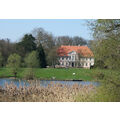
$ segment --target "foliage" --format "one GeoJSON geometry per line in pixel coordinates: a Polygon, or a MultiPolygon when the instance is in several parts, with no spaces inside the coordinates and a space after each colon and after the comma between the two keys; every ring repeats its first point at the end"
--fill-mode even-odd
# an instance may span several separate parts
{"type": "Polygon", "coordinates": [[[36,46],[35,39],[32,35],[33,34],[25,34],[21,41],[17,43],[17,47],[16,48],[19,54],[23,57],[27,54],[35,50],[36,50],[36,46]]]}
{"type": "Polygon", "coordinates": [[[47,63],[48,65],[52,65],[54,68],[57,63],[58,65],[58,61],[57,48],[55,47],[51,49],[48,54],[47,59],[48,62],[47,63]]]}
{"type": "Polygon", "coordinates": [[[39,66],[39,62],[37,58],[37,52],[35,51],[33,51],[27,55],[25,59],[25,62],[28,68],[37,68],[39,66]]]}
{"type": "Polygon", "coordinates": [[[117,20],[111,19],[112,20],[106,19],[108,20],[97,20],[91,23],[91,27],[93,31],[94,42],[92,43],[92,47],[94,51],[95,59],[97,61],[101,61],[101,59],[104,63],[104,64],[107,68],[114,69],[119,69],[120,63],[120,20],[115,19],[117,20]]]}
{"type": "Polygon", "coordinates": [[[72,38],[73,40],[72,39],[73,43],[72,45],[77,45],[78,47],[78,45],[82,46],[83,45],[87,45],[87,41],[81,37],[76,36],[72,38]]]}
{"type": "Polygon", "coordinates": [[[97,80],[105,79],[103,78],[105,77],[104,73],[100,72],[98,72],[95,77],[97,78],[97,80]]]}
{"type": "Polygon", "coordinates": [[[35,79],[34,69],[30,68],[29,68],[27,69],[26,70],[24,75],[24,79],[27,80],[31,80],[35,79]]]}
{"type": "Polygon", "coordinates": [[[12,72],[16,78],[17,74],[17,73],[21,63],[21,57],[17,54],[13,53],[15,54],[11,54],[8,59],[8,62],[7,67],[10,67],[12,70],[12,72]]]}
{"type": "Polygon", "coordinates": [[[98,68],[103,69],[105,68],[105,64],[103,60],[96,60],[94,67],[98,68]]]}
{"type": "Polygon", "coordinates": [[[94,97],[94,101],[98,101],[99,103],[99,101],[106,102],[119,102],[120,100],[120,80],[119,82],[120,78],[120,71],[118,71],[115,73],[112,71],[109,72],[111,73],[104,75],[106,76],[102,79],[101,80],[101,85],[98,87],[97,92],[97,93],[94,97]]]}
{"type": "Polygon", "coordinates": [[[46,62],[46,58],[44,50],[41,44],[39,44],[39,46],[37,48],[37,55],[39,62],[39,64],[41,68],[45,68],[47,64],[46,62]]]}
{"type": "Polygon", "coordinates": [[[0,68],[3,64],[3,57],[0,51],[0,68]]]}
{"type": "Polygon", "coordinates": [[[3,57],[2,66],[5,66],[7,64],[7,60],[10,54],[14,53],[15,51],[15,43],[11,43],[9,39],[0,39],[0,53],[1,53],[3,57]]]}
{"type": "Polygon", "coordinates": [[[38,28],[34,29],[32,33],[33,33],[33,36],[37,39],[35,40],[38,47],[39,44],[43,44],[42,45],[44,49],[49,49],[53,47],[54,45],[55,47],[55,43],[53,35],[49,33],[42,28],[38,28]]]}
{"type": "Polygon", "coordinates": [[[87,45],[87,44],[86,40],[81,37],[76,36],[74,37],[64,36],[60,36],[56,38],[56,44],[57,46],[66,45],[87,45]]]}

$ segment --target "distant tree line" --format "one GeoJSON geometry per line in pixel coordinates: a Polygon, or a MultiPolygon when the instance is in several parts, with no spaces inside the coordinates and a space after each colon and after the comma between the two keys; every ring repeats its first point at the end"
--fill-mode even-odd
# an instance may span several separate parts
{"type": "Polygon", "coordinates": [[[35,68],[33,67],[45,68],[48,64],[48,66],[52,66],[54,67],[57,62],[57,55],[56,51],[59,46],[64,45],[86,45],[91,48],[91,49],[94,53],[95,59],[95,66],[101,68],[115,69],[119,69],[120,63],[120,20],[118,19],[104,19],[100,20],[95,20],[91,22],[89,22],[89,26],[92,31],[93,37],[95,39],[87,41],[81,37],[77,36],[73,37],[67,36],[59,36],[55,37],[50,33],[41,28],[34,29],[31,33],[32,34],[25,34],[21,39],[19,42],[15,43],[10,42],[10,39],[0,39],[0,66],[3,67],[7,66],[8,62],[8,58],[12,55],[10,54],[16,54],[20,56],[21,60],[20,59],[21,62],[20,67],[26,67],[35,68]]]}
{"type": "MultiPolygon", "coordinates": [[[[23,67],[35,68],[33,67],[45,68],[48,64],[48,66],[52,66],[54,67],[57,62],[57,55],[56,51],[59,46],[64,45],[87,45],[87,41],[81,37],[76,36],[74,37],[64,36],[60,36],[56,37],[49,33],[43,29],[41,28],[37,28],[32,31],[31,34],[26,34],[21,38],[19,42],[15,43],[10,42],[10,40],[8,39],[0,39],[0,66],[3,67],[7,66],[11,60],[9,60],[10,58],[13,59],[17,56],[17,58],[20,58],[21,64],[18,66],[23,67]],[[14,57],[11,57],[12,54],[14,57]]],[[[15,61],[17,60],[12,60],[15,61]]]]}

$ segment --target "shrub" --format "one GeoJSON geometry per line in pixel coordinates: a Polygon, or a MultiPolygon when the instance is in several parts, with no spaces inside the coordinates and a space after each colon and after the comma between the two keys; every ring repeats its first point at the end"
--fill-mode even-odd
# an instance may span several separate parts
{"type": "Polygon", "coordinates": [[[100,60],[96,60],[95,65],[96,68],[104,69],[105,66],[104,61],[100,60]]]}
{"type": "Polygon", "coordinates": [[[99,80],[104,79],[105,76],[104,73],[99,72],[99,73],[96,74],[96,77],[98,80],[101,79],[99,80]]]}
{"type": "Polygon", "coordinates": [[[28,80],[32,80],[36,78],[35,77],[34,70],[32,68],[28,68],[25,73],[24,75],[24,79],[28,80]]]}

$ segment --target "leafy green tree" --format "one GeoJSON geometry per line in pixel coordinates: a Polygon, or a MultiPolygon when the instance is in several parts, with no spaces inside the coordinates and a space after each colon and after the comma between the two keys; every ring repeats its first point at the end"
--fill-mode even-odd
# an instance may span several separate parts
{"type": "Polygon", "coordinates": [[[8,62],[7,67],[10,67],[12,71],[13,75],[14,73],[15,78],[16,78],[19,68],[21,64],[21,58],[18,54],[14,53],[15,54],[11,54],[8,59],[8,62]]]}
{"type": "Polygon", "coordinates": [[[3,62],[3,57],[0,51],[0,68],[2,66],[3,62]]]}
{"type": "Polygon", "coordinates": [[[93,47],[93,49],[95,57],[95,62],[99,63],[96,61],[101,61],[105,68],[106,67],[112,69],[119,69],[120,63],[120,20],[115,19],[114,21],[114,19],[108,20],[110,19],[105,20],[107,19],[104,19],[100,20],[96,20],[91,22],[93,23],[90,23],[91,28],[93,32],[94,42],[92,43],[93,47]]]}
{"type": "Polygon", "coordinates": [[[54,48],[52,48],[49,52],[47,57],[48,65],[52,65],[54,68],[57,63],[58,65],[58,60],[57,49],[55,46],[54,48]]]}
{"type": "Polygon", "coordinates": [[[44,50],[41,44],[40,43],[37,49],[37,54],[39,62],[39,64],[41,68],[45,68],[47,64],[46,62],[46,58],[44,50]]]}
{"type": "Polygon", "coordinates": [[[35,51],[33,51],[27,55],[25,59],[25,64],[26,62],[27,67],[31,68],[35,68],[39,66],[39,62],[37,58],[37,52],[35,51]]]}

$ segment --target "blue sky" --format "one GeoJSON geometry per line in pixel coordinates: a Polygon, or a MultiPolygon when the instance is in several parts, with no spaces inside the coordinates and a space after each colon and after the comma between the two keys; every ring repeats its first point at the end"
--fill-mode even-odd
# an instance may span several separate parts
{"type": "Polygon", "coordinates": [[[18,40],[23,37],[23,35],[27,33],[31,33],[34,28],[38,28],[41,27],[47,31],[51,33],[55,36],[60,36],[67,35],[72,37],[74,36],[78,36],[82,37],[87,40],[88,40],[92,39],[91,32],[88,28],[86,24],[87,22],[87,20],[81,19],[4,19],[6,20],[2,19],[0,21],[0,38],[9,38],[12,42],[16,41],[20,41],[18,40]]]}

